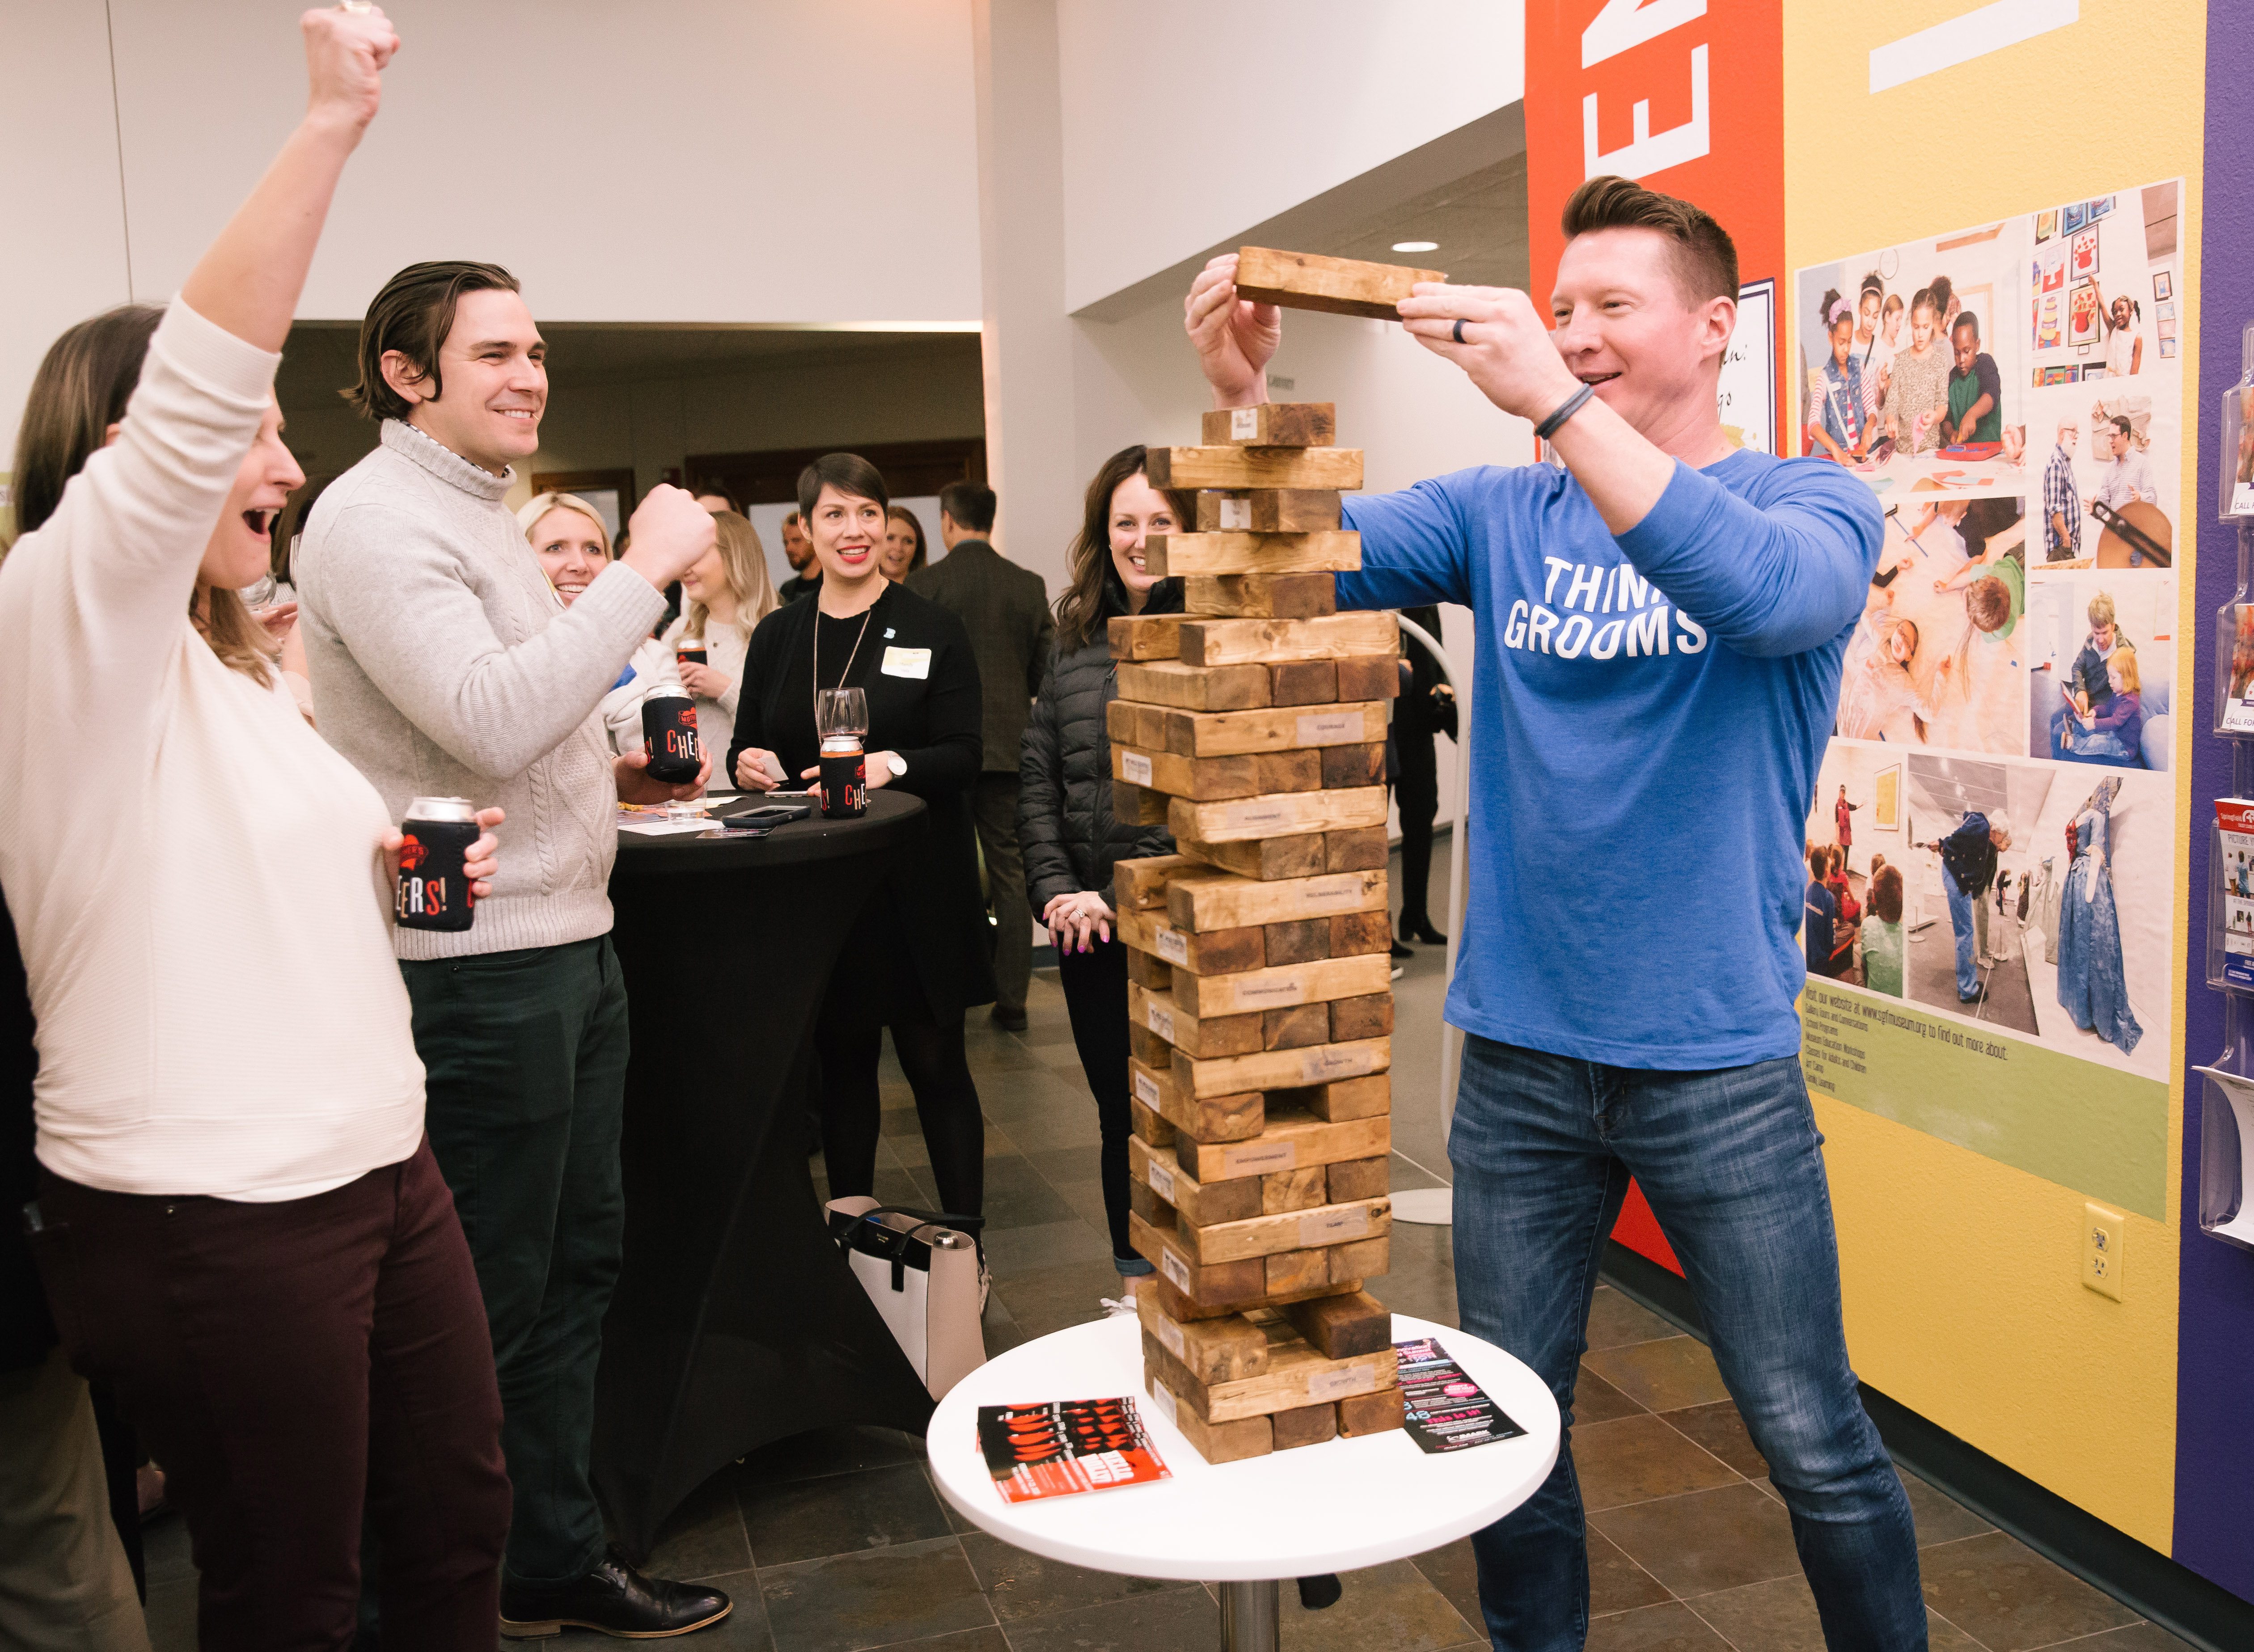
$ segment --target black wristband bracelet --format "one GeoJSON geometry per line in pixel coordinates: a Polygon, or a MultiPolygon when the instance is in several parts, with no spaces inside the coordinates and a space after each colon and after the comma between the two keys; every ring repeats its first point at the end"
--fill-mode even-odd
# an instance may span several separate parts
{"type": "Polygon", "coordinates": [[[1595,388],[1593,384],[1584,382],[1580,388],[1535,429],[1537,439],[1546,441],[1592,396],[1595,388]]]}

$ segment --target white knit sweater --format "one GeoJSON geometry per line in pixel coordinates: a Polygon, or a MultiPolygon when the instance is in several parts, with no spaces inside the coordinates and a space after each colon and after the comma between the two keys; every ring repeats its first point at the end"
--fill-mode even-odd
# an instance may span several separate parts
{"type": "Polygon", "coordinates": [[[424,1079],[392,946],[380,840],[391,823],[377,792],[304,723],[287,697],[223,665],[189,623],[186,608],[201,555],[262,415],[277,360],[174,303],[155,336],[119,438],[70,482],[58,511],[0,562],[0,874],[18,934],[38,1025],[37,1156],[59,1176],[113,1192],[272,1200],[310,1195],[411,1155],[423,1134],[424,1079]]]}

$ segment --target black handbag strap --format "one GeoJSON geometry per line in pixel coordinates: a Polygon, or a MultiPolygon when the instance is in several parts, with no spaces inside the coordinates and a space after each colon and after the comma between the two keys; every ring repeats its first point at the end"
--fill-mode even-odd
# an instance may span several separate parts
{"type": "MultiPolygon", "coordinates": [[[[891,1264],[891,1288],[895,1292],[905,1290],[905,1275],[910,1256],[928,1250],[928,1242],[918,1237],[920,1228],[934,1226],[971,1230],[975,1244],[976,1230],[983,1227],[983,1217],[969,1217],[905,1207],[879,1206],[855,1215],[842,1212],[831,1212],[832,1234],[842,1253],[858,1248],[891,1264]],[[886,1215],[902,1215],[915,1219],[916,1228],[893,1228],[877,1219],[886,1215]]],[[[927,1264],[918,1262],[920,1270],[927,1264]]]]}

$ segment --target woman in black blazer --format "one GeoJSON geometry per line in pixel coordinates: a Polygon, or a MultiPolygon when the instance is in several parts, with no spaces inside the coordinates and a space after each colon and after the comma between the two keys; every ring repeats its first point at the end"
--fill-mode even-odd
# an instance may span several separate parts
{"type": "Polygon", "coordinates": [[[885,578],[878,564],[889,501],[879,472],[855,454],[831,454],[807,467],[798,484],[802,517],[823,574],[814,600],[787,605],[760,622],[748,643],[728,771],[746,790],[803,784],[818,774],[816,690],[850,686],[865,690],[870,724],[864,744],[869,788],[897,788],[923,799],[928,808],[920,837],[889,869],[849,935],[816,1019],[816,1041],[822,1065],[823,1149],[831,1197],[872,1194],[880,1116],[877,1076],[882,1027],[891,1027],[898,1059],[913,1088],[942,1208],[971,1217],[983,1211],[984,1124],[966,1060],[962,1021],[967,1007],[993,1002],[992,938],[980,893],[969,794],[983,766],[983,691],[967,634],[955,616],[885,578]]]}

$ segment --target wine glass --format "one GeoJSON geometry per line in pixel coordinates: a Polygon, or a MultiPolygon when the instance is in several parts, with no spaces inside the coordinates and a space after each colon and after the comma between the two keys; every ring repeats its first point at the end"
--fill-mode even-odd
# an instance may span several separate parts
{"type": "Polygon", "coordinates": [[[816,703],[817,731],[823,751],[852,750],[860,745],[868,732],[868,711],[864,690],[856,687],[818,690],[816,703]]]}

